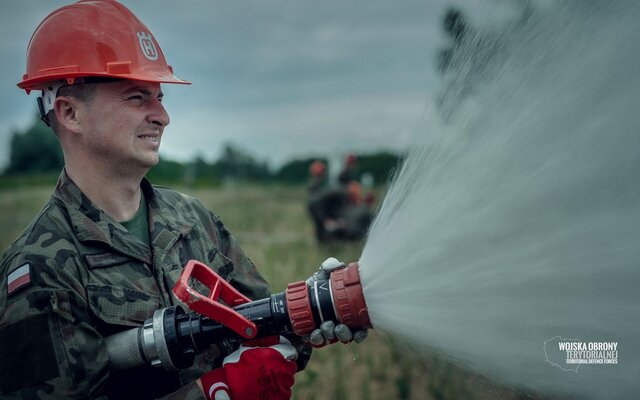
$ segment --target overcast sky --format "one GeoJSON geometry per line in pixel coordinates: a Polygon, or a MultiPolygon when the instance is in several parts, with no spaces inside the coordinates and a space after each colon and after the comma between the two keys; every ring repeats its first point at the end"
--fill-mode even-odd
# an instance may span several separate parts
{"type": "MultiPolygon", "coordinates": [[[[235,1],[201,0],[124,0],[125,4],[151,29],[178,77],[194,82],[192,86],[164,85],[165,103],[172,121],[163,138],[161,154],[168,158],[186,161],[199,154],[210,160],[217,158],[224,143],[231,142],[275,166],[291,158],[313,155],[342,154],[348,151],[367,152],[388,148],[402,151],[409,143],[411,134],[421,122],[441,82],[435,70],[436,52],[446,44],[441,27],[442,17],[451,0],[332,0],[318,1],[296,0],[257,0],[235,1]]],[[[69,1],[25,0],[4,2],[0,6],[0,88],[0,166],[7,165],[9,140],[12,130],[27,127],[36,111],[35,95],[28,96],[15,86],[24,72],[26,46],[36,26],[50,12],[69,1]]]]}

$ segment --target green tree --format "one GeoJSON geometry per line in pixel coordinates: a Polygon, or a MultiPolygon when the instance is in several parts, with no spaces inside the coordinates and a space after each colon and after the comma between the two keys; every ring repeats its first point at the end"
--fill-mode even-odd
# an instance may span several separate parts
{"type": "Polygon", "coordinates": [[[32,124],[24,131],[13,131],[10,143],[10,158],[8,167],[5,169],[4,174],[11,175],[28,175],[59,172],[64,164],[63,155],[56,137],[52,131],[36,116],[32,124]]]}
{"type": "Polygon", "coordinates": [[[168,160],[161,156],[160,162],[148,172],[147,177],[154,183],[168,183],[183,182],[185,179],[186,167],[180,163],[172,160],[168,160]]]}
{"type": "Polygon", "coordinates": [[[223,179],[227,179],[245,181],[266,181],[272,177],[266,162],[260,162],[247,152],[239,148],[232,144],[226,144],[224,148],[223,153],[219,159],[213,165],[217,175],[223,179]]]}
{"type": "Polygon", "coordinates": [[[389,152],[380,152],[368,155],[358,155],[358,176],[360,180],[364,174],[369,174],[373,177],[375,184],[383,184],[388,182],[395,170],[399,167],[402,160],[400,156],[389,152]]]}
{"type": "Polygon", "coordinates": [[[309,178],[309,168],[312,163],[317,160],[323,161],[328,169],[328,161],[323,158],[306,158],[304,159],[295,159],[284,164],[275,174],[275,179],[286,184],[304,184],[309,178]]]}
{"type": "Polygon", "coordinates": [[[450,46],[440,51],[439,66],[439,70],[443,73],[447,72],[451,67],[452,60],[455,54],[463,44],[463,41],[468,34],[470,30],[462,12],[458,9],[454,7],[450,7],[445,14],[442,23],[443,29],[446,35],[450,38],[451,44],[450,46]]]}
{"type": "Polygon", "coordinates": [[[449,121],[463,101],[474,94],[481,85],[490,84],[496,77],[507,58],[509,42],[516,33],[522,30],[532,13],[531,1],[527,0],[512,3],[518,8],[517,18],[492,28],[475,26],[464,15],[461,10],[454,7],[449,8],[442,18],[442,28],[449,39],[448,47],[439,51],[437,59],[439,69],[444,79],[443,89],[436,99],[436,104],[439,108],[445,121],[449,121]]]}
{"type": "MultiPolygon", "coordinates": [[[[363,175],[367,174],[374,179],[374,183],[383,184],[387,182],[395,170],[401,164],[401,157],[395,154],[388,152],[381,152],[377,153],[364,155],[357,155],[358,162],[357,175],[357,179],[362,179],[363,175]]],[[[316,160],[323,161],[329,171],[329,163],[327,158],[313,158],[295,159],[284,164],[274,175],[275,180],[288,184],[301,184],[306,182],[309,178],[309,167],[312,162],[316,160]]]]}

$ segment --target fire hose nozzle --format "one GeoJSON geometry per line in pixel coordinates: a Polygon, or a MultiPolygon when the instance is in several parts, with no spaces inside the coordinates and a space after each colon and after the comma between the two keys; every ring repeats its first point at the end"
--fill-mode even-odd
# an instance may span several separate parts
{"type": "Polygon", "coordinates": [[[226,326],[244,338],[249,340],[257,335],[257,329],[255,323],[241,315],[232,308],[251,301],[251,299],[245,296],[232,286],[206,265],[195,260],[190,260],[184,268],[180,278],[173,289],[173,294],[192,310],[215,320],[226,326]],[[207,297],[190,286],[191,280],[197,280],[210,290],[207,297]],[[224,301],[228,306],[223,305],[219,300],[224,301]]]}
{"type": "Polygon", "coordinates": [[[339,321],[353,329],[368,329],[373,328],[368,312],[360,278],[359,269],[359,264],[356,262],[351,262],[346,268],[337,270],[332,273],[330,280],[332,285],[334,304],[339,321]]]}
{"type": "MultiPolygon", "coordinates": [[[[354,262],[346,266],[334,259],[327,259],[338,266],[329,271],[321,269],[321,277],[323,272],[328,273],[328,279],[325,278],[294,282],[288,285],[284,293],[284,303],[281,299],[273,301],[279,311],[287,314],[294,334],[301,336],[309,333],[323,322],[329,320],[344,324],[353,329],[367,329],[372,328],[361,284],[358,263],[354,262]],[[277,304],[282,305],[278,309],[277,304]]],[[[221,323],[245,339],[251,339],[259,335],[258,328],[250,318],[233,309],[218,302],[219,298],[232,307],[251,303],[250,299],[244,296],[204,264],[192,259],[185,267],[179,281],[173,289],[174,294],[192,310],[221,323]],[[188,283],[196,279],[210,290],[206,297],[192,288],[188,283]]],[[[282,294],[271,296],[280,298],[282,294]]]]}
{"type": "Polygon", "coordinates": [[[106,338],[107,348],[113,368],[122,370],[146,364],[172,369],[186,368],[193,364],[194,356],[213,345],[231,350],[237,348],[241,343],[276,335],[306,336],[326,321],[344,324],[354,330],[373,328],[369,316],[360,278],[358,262],[353,262],[347,266],[337,261],[329,268],[324,264],[319,273],[306,281],[300,281],[289,284],[286,290],[263,299],[252,301],[238,291],[205,264],[192,260],[186,265],[173,293],[193,312],[187,313],[177,306],[157,310],[152,317],[141,327],[121,332],[106,338]]]}
{"type": "Polygon", "coordinates": [[[352,329],[368,329],[373,327],[369,317],[360,279],[358,262],[354,262],[345,267],[332,270],[327,281],[300,281],[289,284],[285,292],[287,301],[287,307],[293,331],[296,335],[302,336],[308,334],[326,320],[333,320],[346,325],[352,329]]]}

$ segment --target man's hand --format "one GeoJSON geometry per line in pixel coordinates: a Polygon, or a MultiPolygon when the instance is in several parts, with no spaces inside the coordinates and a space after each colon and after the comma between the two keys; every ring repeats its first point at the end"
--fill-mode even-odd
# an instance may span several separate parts
{"type": "Polygon", "coordinates": [[[309,336],[308,340],[314,347],[321,347],[325,345],[339,341],[343,343],[347,343],[353,341],[359,343],[365,340],[368,335],[368,330],[362,330],[352,331],[347,325],[341,324],[336,325],[333,321],[326,321],[320,325],[320,328],[313,330],[309,336]]]}
{"type": "Polygon", "coordinates": [[[332,272],[338,269],[345,268],[345,264],[342,262],[332,257],[330,257],[323,262],[320,267],[319,270],[306,280],[307,285],[313,286],[315,282],[321,283],[325,282],[329,279],[332,272]]]}
{"type": "Polygon", "coordinates": [[[200,379],[207,400],[250,400],[257,399],[286,400],[290,399],[296,368],[297,351],[287,339],[280,337],[280,343],[269,347],[250,347],[242,346],[223,360],[223,367],[217,369],[203,375],[200,379]]]}
{"type": "MultiPolygon", "coordinates": [[[[368,332],[367,330],[358,330],[354,332],[346,325],[342,324],[336,324],[332,321],[326,321],[321,324],[319,328],[312,331],[309,336],[304,338],[315,347],[321,347],[325,345],[339,341],[346,343],[353,341],[359,343],[366,339],[368,332]]],[[[325,260],[321,265],[319,270],[306,280],[307,285],[321,284],[329,279],[332,272],[338,269],[345,268],[345,264],[332,257],[325,260]]]]}

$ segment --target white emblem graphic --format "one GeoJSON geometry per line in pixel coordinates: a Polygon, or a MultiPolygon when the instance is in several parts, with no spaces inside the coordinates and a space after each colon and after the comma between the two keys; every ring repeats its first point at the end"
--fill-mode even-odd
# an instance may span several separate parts
{"type": "Polygon", "coordinates": [[[137,36],[139,40],[139,42],[143,55],[148,59],[155,62],[158,58],[158,54],[151,34],[144,32],[137,32],[137,36]]]}

